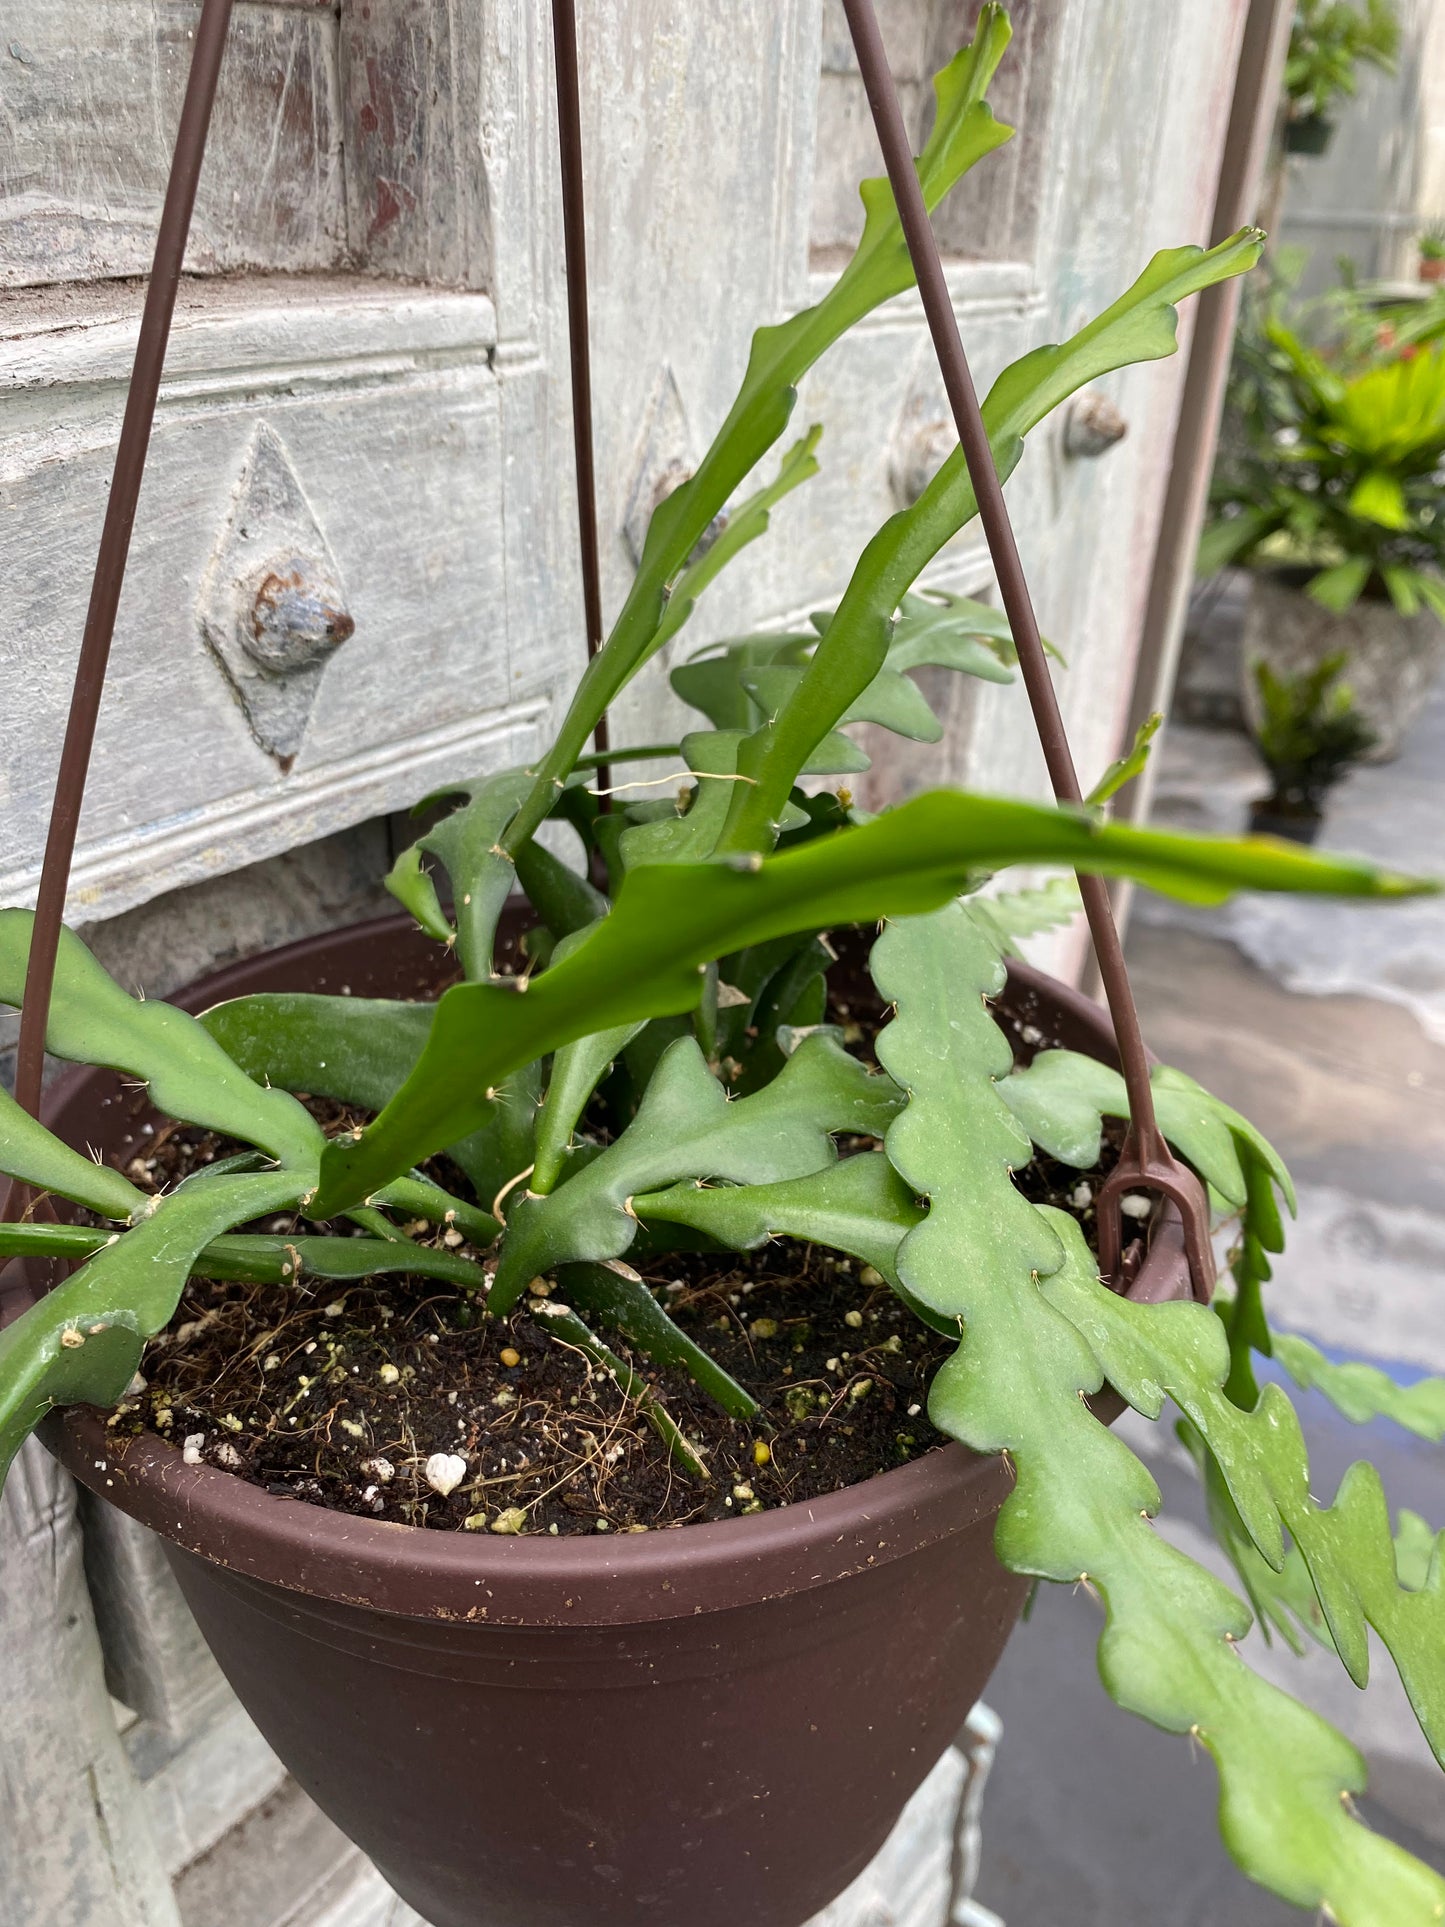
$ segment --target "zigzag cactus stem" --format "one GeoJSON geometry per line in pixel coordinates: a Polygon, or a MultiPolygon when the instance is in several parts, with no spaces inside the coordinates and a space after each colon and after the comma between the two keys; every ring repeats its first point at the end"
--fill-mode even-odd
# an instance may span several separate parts
{"type": "MultiPolygon", "coordinates": [[[[1021,671],[1056,799],[1078,806],[1083,798],[1011,524],[961,339],[872,0],[844,0],[844,9],[931,334],[1016,647],[1021,671]]],[[[1078,882],[1114,1028],[1130,1104],[1131,1121],[1119,1162],[1095,1200],[1102,1270],[1118,1285],[1122,1237],[1120,1200],[1129,1191],[1159,1192],[1178,1206],[1183,1222],[1183,1252],[1196,1298],[1208,1303],[1215,1276],[1206,1192],[1195,1174],[1172,1156],[1157,1126],[1150,1083],[1149,1061],[1106,888],[1101,878],[1080,872],[1078,882]]]]}

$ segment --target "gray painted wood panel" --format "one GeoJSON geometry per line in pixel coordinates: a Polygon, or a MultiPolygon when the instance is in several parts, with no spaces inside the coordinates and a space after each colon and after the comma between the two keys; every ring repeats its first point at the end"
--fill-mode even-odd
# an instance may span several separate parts
{"type": "Polygon", "coordinates": [[[87,1580],[104,1647],[107,1688],[141,1723],[143,1738],[134,1727],[127,1736],[132,1759],[145,1752],[144,1778],[230,1701],[222,1677],[184,1604],[154,1535],[115,1509],[84,1494],[81,1504],[87,1580]]]}
{"type": "MultiPolygon", "coordinates": [[[[168,0],[111,0],[97,8],[68,0],[29,0],[9,18],[0,78],[0,287],[147,273],[168,168],[170,143],[187,73],[196,8],[168,0]]],[[[244,0],[235,10],[187,259],[190,271],[212,273],[246,267],[294,270],[339,266],[346,250],[337,19],[329,7],[260,5],[244,0]]]]}
{"type": "MultiPolygon", "coordinates": [[[[414,293],[397,303],[375,286],[265,284],[197,293],[178,321],[173,371],[163,392],[97,741],[70,912],[84,921],[407,803],[431,788],[533,751],[536,719],[558,682],[561,641],[535,610],[514,652],[509,629],[502,509],[501,382],[491,364],[495,317],[487,297],[414,293]],[[356,632],[324,674],[295,764],[286,770],[257,740],[201,630],[259,432],[279,443],[298,495],[338,567],[356,632]]],[[[4,674],[6,755],[0,783],[0,899],[23,900],[32,892],[122,391],[115,376],[134,328],[134,297],[81,315],[63,305],[46,327],[22,319],[15,327],[11,386],[0,402],[0,526],[31,537],[0,552],[0,674],[4,674]]],[[[248,585],[226,582],[241,621],[248,585]]],[[[278,564],[290,554],[286,528],[277,528],[278,564]]],[[[536,377],[514,367],[506,377],[524,384],[536,377]]]]}

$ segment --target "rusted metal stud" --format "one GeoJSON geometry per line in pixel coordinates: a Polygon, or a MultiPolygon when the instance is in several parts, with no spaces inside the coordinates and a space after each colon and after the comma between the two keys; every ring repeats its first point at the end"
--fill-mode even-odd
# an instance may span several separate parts
{"type": "Polygon", "coordinates": [[[284,673],[320,663],[355,632],[355,619],[340,605],[336,585],[328,580],[314,558],[291,555],[266,572],[256,590],[241,638],[243,648],[254,661],[273,672],[284,673]]]}
{"type": "Polygon", "coordinates": [[[900,507],[909,508],[915,504],[947,458],[959,444],[953,421],[943,412],[922,413],[910,411],[895,435],[889,466],[889,481],[900,507]]]}
{"type": "Polygon", "coordinates": [[[289,772],[305,738],[328,659],[355,631],[339,568],[286,447],[272,426],[262,421],[251,436],[231,505],[204,578],[198,612],[201,630],[259,746],[277,759],[283,773],[289,772]]]}

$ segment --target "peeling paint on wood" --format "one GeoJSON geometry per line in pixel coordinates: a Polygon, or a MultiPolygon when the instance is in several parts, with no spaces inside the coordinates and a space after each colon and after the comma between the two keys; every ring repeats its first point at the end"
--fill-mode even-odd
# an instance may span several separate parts
{"type": "MultiPolygon", "coordinates": [[[[165,0],[111,0],[98,8],[73,0],[26,0],[22,59],[0,47],[0,287],[140,274],[148,271],[197,10],[165,0]]],[[[235,10],[186,262],[193,273],[250,267],[289,271],[337,266],[345,255],[337,21],[330,11],[242,2],[235,10]]]]}
{"type": "Polygon", "coordinates": [[[488,286],[490,261],[487,180],[482,148],[482,36],[476,31],[475,8],[462,0],[344,0],[341,24],[341,54],[348,142],[347,197],[349,231],[353,253],[375,271],[392,272],[443,285],[478,287],[488,286]]]}

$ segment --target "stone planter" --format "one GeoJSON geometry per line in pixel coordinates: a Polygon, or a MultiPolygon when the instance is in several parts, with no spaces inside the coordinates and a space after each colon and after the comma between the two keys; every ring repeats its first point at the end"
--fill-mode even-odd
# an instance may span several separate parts
{"type": "Polygon", "coordinates": [[[1294,568],[1255,575],[1246,615],[1241,659],[1243,708],[1252,729],[1260,724],[1261,707],[1252,666],[1260,659],[1282,677],[1313,669],[1330,655],[1343,652],[1347,658],[1342,677],[1350,686],[1358,708],[1378,739],[1365,761],[1386,762],[1398,755],[1403,737],[1419,713],[1445,660],[1445,626],[1433,612],[1425,609],[1410,617],[1401,616],[1388,599],[1363,596],[1343,615],[1329,611],[1302,592],[1313,571],[1294,568]]]}

